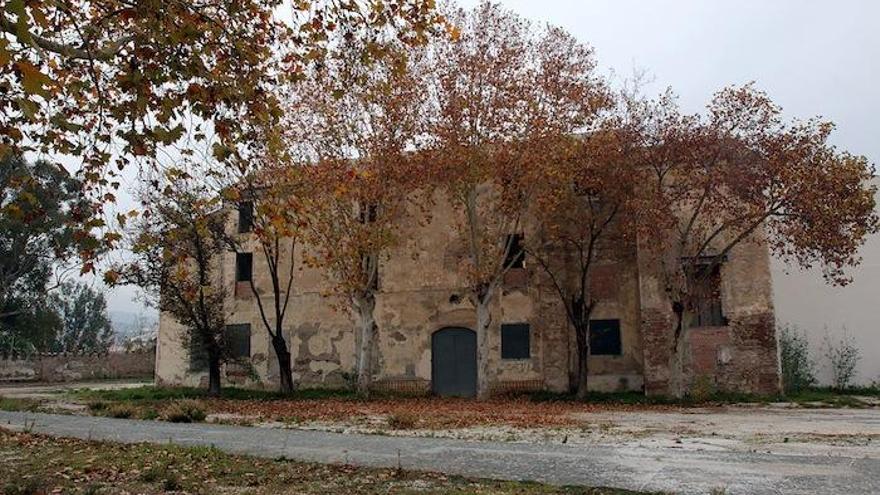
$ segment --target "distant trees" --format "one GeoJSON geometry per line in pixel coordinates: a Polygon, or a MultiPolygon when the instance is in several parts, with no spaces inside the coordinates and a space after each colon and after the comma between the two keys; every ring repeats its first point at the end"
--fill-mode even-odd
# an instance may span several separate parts
{"type": "Polygon", "coordinates": [[[106,301],[103,294],[90,286],[81,282],[66,281],[59,289],[51,295],[51,305],[61,318],[61,328],[52,346],[52,351],[57,352],[75,353],[90,352],[107,352],[114,341],[114,335],[107,309],[106,301]]]}
{"type": "Polygon", "coordinates": [[[4,349],[20,351],[49,350],[60,327],[60,321],[48,299],[48,293],[60,286],[66,276],[78,269],[75,263],[81,250],[98,250],[98,242],[90,235],[81,231],[80,227],[85,219],[91,215],[90,205],[82,197],[82,183],[59,165],[45,161],[32,162],[12,154],[5,154],[0,159],[0,344],[4,349]]]}

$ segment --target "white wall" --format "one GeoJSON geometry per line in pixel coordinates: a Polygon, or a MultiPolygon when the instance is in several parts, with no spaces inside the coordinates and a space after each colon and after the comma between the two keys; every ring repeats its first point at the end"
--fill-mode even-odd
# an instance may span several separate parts
{"type": "MultiPolygon", "coordinates": [[[[781,323],[793,323],[805,330],[814,348],[814,353],[820,365],[820,380],[828,381],[827,365],[820,349],[825,335],[829,333],[833,339],[838,339],[843,333],[844,326],[860,348],[862,357],[859,366],[859,383],[868,384],[875,380],[880,380],[880,235],[874,235],[862,249],[863,264],[852,272],[855,282],[845,287],[834,287],[826,285],[819,270],[802,271],[774,260],[772,266],[777,320],[781,323]]],[[[880,193],[876,199],[880,205],[880,193]]],[[[880,185],[880,178],[874,181],[880,185]]]]}

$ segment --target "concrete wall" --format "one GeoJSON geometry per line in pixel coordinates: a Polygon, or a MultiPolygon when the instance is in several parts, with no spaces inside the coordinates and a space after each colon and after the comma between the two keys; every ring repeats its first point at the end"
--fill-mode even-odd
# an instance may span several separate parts
{"type": "Polygon", "coordinates": [[[61,382],[100,379],[137,378],[151,378],[154,374],[156,362],[156,355],[154,351],[123,353],[112,352],[104,355],[66,355],[62,354],[38,355],[25,358],[7,357],[0,358],[0,381],[22,381],[61,382]]]}

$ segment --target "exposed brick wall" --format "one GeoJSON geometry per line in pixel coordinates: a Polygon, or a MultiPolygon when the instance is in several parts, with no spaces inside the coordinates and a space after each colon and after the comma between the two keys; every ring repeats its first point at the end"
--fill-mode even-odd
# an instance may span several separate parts
{"type": "Polygon", "coordinates": [[[694,392],[698,389],[704,392],[733,392],[763,395],[774,395],[780,392],[775,325],[771,312],[731,320],[728,327],[693,328],[688,330],[685,366],[685,374],[690,392],[694,392]]]}
{"type": "Polygon", "coordinates": [[[644,385],[646,395],[665,395],[669,393],[670,375],[669,365],[673,349],[673,341],[672,323],[670,315],[656,309],[642,309],[642,335],[644,350],[644,385]]]}
{"type": "Polygon", "coordinates": [[[38,355],[26,358],[20,358],[9,356],[0,358],[0,381],[22,381],[63,382],[95,379],[148,378],[153,377],[155,369],[155,350],[145,352],[73,355],[64,354],[38,355]]]}

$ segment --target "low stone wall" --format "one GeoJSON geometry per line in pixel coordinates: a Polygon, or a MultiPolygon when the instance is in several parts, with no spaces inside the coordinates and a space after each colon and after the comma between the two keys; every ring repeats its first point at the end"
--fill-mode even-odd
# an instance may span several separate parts
{"type": "Polygon", "coordinates": [[[0,382],[64,382],[86,380],[130,378],[152,378],[155,371],[155,350],[129,353],[113,352],[106,354],[86,354],[82,355],[60,354],[43,354],[24,357],[16,356],[0,356],[0,382]]]}

